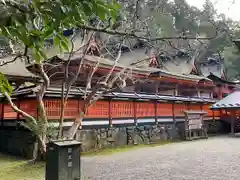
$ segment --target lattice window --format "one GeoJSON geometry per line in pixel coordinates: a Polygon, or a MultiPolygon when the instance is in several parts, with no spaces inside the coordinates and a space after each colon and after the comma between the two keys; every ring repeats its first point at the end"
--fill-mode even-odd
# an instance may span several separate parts
{"type": "Polygon", "coordinates": [[[111,117],[113,118],[130,117],[134,117],[134,106],[133,102],[116,101],[112,101],[111,104],[111,117]]]}
{"type": "Polygon", "coordinates": [[[48,118],[49,119],[53,120],[55,119],[59,119],[60,117],[60,113],[61,105],[60,100],[44,100],[44,103],[46,110],[48,118]]]}
{"type": "Polygon", "coordinates": [[[105,101],[98,101],[90,107],[88,108],[86,116],[88,118],[108,118],[109,116],[109,102],[105,101]]]}
{"type": "Polygon", "coordinates": [[[136,107],[136,116],[139,117],[151,117],[155,116],[155,110],[154,103],[150,102],[137,102],[136,107]]]}
{"type": "Polygon", "coordinates": [[[68,100],[66,106],[65,105],[64,118],[67,119],[71,119],[75,117],[78,112],[79,105],[78,100],[68,100]]]}
{"type": "MultiPolygon", "coordinates": [[[[26,112],[32,116],[35,117],[37,116],[37,104],[36,100],[27,100],[25,101],[20,101],[20,109],[26,112]]],[[[23,116],[20,115],[20,118],[23,119],[24,119],[23,116]]]]}

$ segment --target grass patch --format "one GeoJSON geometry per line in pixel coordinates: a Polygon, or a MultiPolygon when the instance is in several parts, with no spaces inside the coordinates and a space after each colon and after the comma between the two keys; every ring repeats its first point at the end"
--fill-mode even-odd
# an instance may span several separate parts
{"type": "MultiPolygon", "coordinates": [[[[1,166],[0,175],[0,179],[9,180],[44,180],[45,178],[45,163],[43,162],[39,162],[35,164],[29,164],[26,160],[15,157],[2,154],[0,154],[0,168],[1,166]]],[[[142,148],[154,147],[164,145],[175,142],[180,142],[178,141],[164,141],[159,143],[151,144],[147,144],[131,145],[114,148],[108,148],[100,150],[82,153],[83,156],[108,155],[109,155],[117,153],[130,151],[142,148]]]]}
{"type": "Polygon", "coordinates": [[[0,165],[1,169],[0,173],[0,177],[4,179],[5,180],[44,180],[44,173],[45,167],[44,162],[40,162],[35,164],[29,164],[28,161],[15,157],[10,156],[6,155],[0,154],[0,165]]]}
{"type": "Polygon", "coordinates": [[[127,145],[118,147],[108,148],[98,150],[94,150],[86,152],[82,152],[81,155],[83,156],[87,156],[104,155],[109,155],[117,153],[125,152],[142,148],[154,147],[168,144],[172,143],[181,142],[180,140],[175,140],[177,141],[163,141],[155,143],[149,144],[145,144],[131,145],[127,145]]]}

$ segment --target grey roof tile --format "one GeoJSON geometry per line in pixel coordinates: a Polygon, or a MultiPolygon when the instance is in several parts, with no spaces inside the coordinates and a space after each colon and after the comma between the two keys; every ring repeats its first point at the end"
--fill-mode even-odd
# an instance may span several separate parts
{"type": "MultiPolygon", "coordinates": [[[[0,72],[4,74],[4,75],[11,76],[15,76],[26,77],[35,78],[39,77],[35,75],[34,74],[27,70],[26,65],[24,61],[20,59],[17,60],[11,63],[5,64],[7,65],[0,66],[0,72]]],[[[15,57],[10,56],[0,59],[0,61],[5,62],[11,61],[11,60],[15,57]]]]}
{"type": "Polygon", "coordinates": [[[210,107],[212,109],[219,109],[223,108],[221,109],[228,108],[240,108],[240,91],[236,91],[234,92],[221,100],[217,102],[210,107]]]}

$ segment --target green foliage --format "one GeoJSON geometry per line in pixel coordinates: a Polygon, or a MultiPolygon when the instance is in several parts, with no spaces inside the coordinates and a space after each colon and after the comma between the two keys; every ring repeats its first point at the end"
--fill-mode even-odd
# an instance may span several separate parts
{"type": "MultiPolygon", "coordinates": [[[[77,28],[81,25],[86,25],[91,17],[95,17],[99,18],[103,21],[111,16],[111,21],[115,21],[117,14],[117,9],[119,9],[119,5],[113,0],[108,1],[102,0],[81,0],[83,1],[75,0],[20,0],[16,1],[12,0],[0,0],[0,22],[1,20],[0,29],[0,37],[5,41],[0,44],[8,44],[6,40],[14,42],[23,46],[29,51],[26,52],[31,52],[36,63],[39,63],[43,60],[47,59],[45,52],[46,51],[45,46],[46,42],[49,38],[53,38],[53,45],[61,50],[69,51],[69,43],[67,38],[63,35],[63,31],[67,29],[77,28]]],[[[0,73],[0,91],[11,93],[12,89],[4,75],[0,73]]]]}
{"type": "Polygon", "coordinates": [[[110,16],[113,22],[116,17],[116,10],[120,7],[115,1],[111,1],[107,2],[103,0],[85,0],[81,1],[77,0],[25,0],[18,1],[6,0],[1,0],[0,5],[0,14],[1,12],[0,21],[1,19],[0,30],[2,36],[6,37],[27,47],[32,50],[35,59],[38,63],[42,60],[46,60],[46,56],[44,52],[45,51],[44,47],[45,41],[51,37],[53,37],[54,41],[54,45],[64,50],[68,50],[68,40],[64,37],[62,32],[67,29],[76,28],[80,25],[83,25],[87,23],[90,17],[94,16],[98,17],[103,21],[110,16]]]}
{"type": "Polygon", "coordinates": [[[233,80],[238,79],[240,78],[240,68],[239,70],[240,64],[240,53],[234,45],[233,46],[229,46],[224,48],[223,55],[224,56],[227,69],[227,74],[229,79],[233,80]]]}
{"type": "Polygon", "coordinates": [[[13,89],[12,87],[9,83],[6,77],[0,72],[0,92],[4,93],[8,92],[7,93],[11,94],[13,89]]]}
{"type": "Polygon", "coordinates": [[[47,136],[51,138],[52,139],[57,139],[58,131],[58,130],[53,124],[49,123],[49,125],[47,129],[47,136]]]}

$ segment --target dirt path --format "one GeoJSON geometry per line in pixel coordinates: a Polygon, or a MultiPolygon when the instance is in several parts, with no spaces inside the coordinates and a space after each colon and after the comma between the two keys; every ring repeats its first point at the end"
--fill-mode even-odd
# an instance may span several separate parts
{"type": "Polygon", "coordinates": [[[82,158],[82,171],[84,176],[84,180],[137,180],[240,180],[239,171],[240,173],[240,138],[217,137],[206,140],[200,140],[196,141],[170,144],[162,146],[138,149],[106,156],[102,156],[86,157],[82,158]]]}

